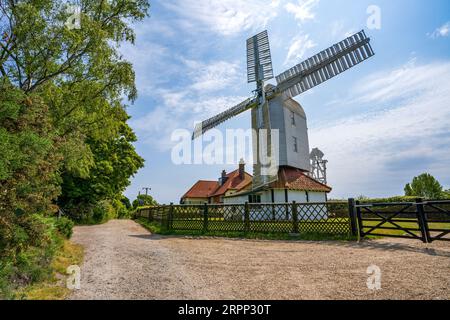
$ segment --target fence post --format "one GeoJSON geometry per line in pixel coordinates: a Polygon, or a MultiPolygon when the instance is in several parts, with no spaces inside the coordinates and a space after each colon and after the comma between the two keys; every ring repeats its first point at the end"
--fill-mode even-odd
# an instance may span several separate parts
{"type": "Polygon", "coordinates": [[[292,208],[293,226],[293,232],[294,234],[298,234],[299,233],[298,224],[298,214],[296,201],[293,201],[292,204],[292,208]]]}
{"type": "Polygon", "coordinates": [[[246,233],[250,232],[250,210],[249,203],[247,202],[245,202],[244,215],[244,232],[246,233]]]}
{"type": "Polygon", "coordinates": [[[364,231],[364,227],[362,218],[362,214],[361,209],[359,206],[360,205],[360,201],[356,200],[358,201],[355,201],[356,214],[358,227],[358,241],[365,236],[364,231]]]}
{"type": "Polygon", "coordinates": [[[204,203],[203,214],[203,231],[205,234],[208,230],[208,204],[206,203],[204,203]]]}
{"type": "Polygon", "coordinates": [[[353,198],[349,198],[348,201],[349,219],[350,217],[351,232],[352,236],[357,236],[358,234],[357,223],[356,210],[355,203],[355,199],[353,198]]]}
{"type": "Polygon", "coordinates": [[[153,221],[152,216],[152,212],[153,214],[152,208],[147,208],[148,212],[148,220],[149,222],[153,221]]]}
{"type": "Polygon", "coordinates": [[[419,227],[421,231],[422,239],[423,243],[430,243],[431,241],[431,235],[430,235],[428,223],[424,208],[423,201],[423,199],[417,197],[416,202],[416,209],[419,227]]]}
{"type": "Polygon", "coordinates": [[[172,229],[173,215],[174,208],[173,203],[170,203],[169,210],[167,217],[167,230],[170,231],[172,229]]]}

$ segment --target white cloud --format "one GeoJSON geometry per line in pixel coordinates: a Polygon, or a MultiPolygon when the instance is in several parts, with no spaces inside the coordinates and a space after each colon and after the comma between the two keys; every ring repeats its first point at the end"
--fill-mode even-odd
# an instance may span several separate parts
{"type": "Polygon", "coordinates": [[[380,196],[400,194],[405,183],[417,174],[428,171],[442,179],[450,176],[450,121],[450,109],[448,103],[450,99],[450,88],[447,84],[450,80],[450,62],[417,65],[412,61],[397,70],[387,70],[368,77],[360,82],[369,84],[354,88],[354,101],[365,101],[369,110],[377,110],[377,105],[382,102],[389,106],[383,110],[373,111],[341,119],[333,123],[323,124],[311,130],[312,146],[318,146],[324,150],[329,160],[329,171],[330,183],[334,188],[337,196],[357,195],[363,193],[369,196],[380,196]]]}
{"type": "Polygon", "coordinates": [[[212,116],[228,109],[246,99],[248,97],[236,96],[213,96],[201,95],[196,94],[191,91],[183,91],[181,92],[167,92],[163,94],[164,101],[162,105],[157,107],[144,116],[136,120],[132,120],[130,123],[144,143],[154,146],[161,151],[168,151],[173,145],[171,138],[172,132],[177,129],[182,129],[193,130],[195,123],[205,120],[212,116]]]}
{"type": "Polygon", "coordinates": [[[244,1],[240,0],[210,0],[206,1],[190,0],[178,0],[174,1],[164,1],[162,5],[179,15],[182,19],[180,22],[186,27],[199,27],[203,29],[210,30],[223,35],[232,35],[243,31],[260,29],[265,27],[269,21],[276,17],[280,0],[248,0],[244,1]],[[190,25],[185,23],[190,20],[190,25]],[[191,24],[195,21],[195,25],[191,24]]]}
{"type": "Polygon", "coordinates": [[[316,47],[316,43],[311,40],[308,34],[300,35],[294,38],[291,43],[289,47],[287,56],[285,60],[284,65],[297,64],[301,62],[300,60],[304,58],[307,51],[312,48],[316,47]]]}
{"type": "Polygon", "coordinates": [[[151,41],[139,41],[135,46],[127,43],[121,46],[120,51],[123,54],[124,58],[132,63],[136,74],[136,84],[138,89],[139,95],[151,96],[155,88],[165,83],[170,76],[179,71],[175,67],[174,65],[168,62],[171,57],[170,49],[162,45],[157,44],[151,41]],[[161,74],[165,74],[165,77],[161,77],[161,74]]]}
{"type": "Polygon", "coordinates": [[[178,62],[178,69],[182,69],[188,84],[171,85],[169,90],[166,86],[156,85],[149,91],[143,90],[145,94],[160,101],[150,112],[136,120],[132,119],[130,123],[142,141],[163,151],[169,150],[173,144],[170,140],[172,132],[177,129],[193,129],[195,122],[203,121],[212,116],[234,106],[247,98],[233,94],[233,87],[238,85],[240,80],[244,79],[245,75],[240,73],[241,69],[237,63],[222,61],[215,61],[207,64],[194,60],[181,58],[178,62]],[[217,91],[232,92],[228,95],[218,95],[217,91]]]}
{"type": "Polygon", "coordinates": [[[440,87],[442,79],[447,79],[449,72],[447,65],[438,63],[425,65],[417,65],[415,57],[402,67],[386,72],[378,72],[363,79],[359,83],[354,89],[357,96],[356,102],[360,102],[364,103],[369,102],[384,102],[396,99],[402,99],[420,96],[428,92],[432,92],[435,88],[440,87]]]}
{"type": "Polygon", "coordinates": [[[302,23],[308,20],[314,20],[315,18],[315,12],[312,10],[318,5],[319,1],[320,0],[298,0],[296,4],[291,2],[287,3],[284,7],[286,11],[294,15],[295,19],[302,23]]]}
{"type": "Polygon", "coordinates": [[[218,61],[211,64],[204,64],[193,61],[187,61],[186,63],[191,66],[193,83],[191,87],[192,89],[200,91],[216,91],[221,90],[238,82],[239,81],[243,81],[245,75],[241,74],[241,69],[238,63],[232,63],[224,61],[218,61]]]}
{"type": "Polygon", "coordinates": [[[426,34],[430,37],[434,39],[436,38],[443,37],[448,37],[450,34],[450,21],[448,22],[436,29],[434,32],[426,34]]]}
{"type": "Polygon", "coordinates": [[[331,34],[332,38],[338,40],[336,41],[340,41],[343,39],[341,38],[346,38],[351,36],[358,32],[355,30],[357,29],[353,28],[346,29],[346,24],[344,20],[337,20],[331,23],[331,34]]]}

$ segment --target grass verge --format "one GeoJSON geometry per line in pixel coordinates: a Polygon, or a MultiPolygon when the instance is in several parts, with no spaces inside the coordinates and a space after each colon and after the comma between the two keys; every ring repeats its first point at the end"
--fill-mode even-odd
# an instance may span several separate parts
{"type": "Polygon", "coordinates": [[[22,288],[18,291],[15,294],[16,299],[31,300],[63,300],[68,296],[71,291],[66,288],[66,277],[67,279],[66,271],[69,266],[74,265],[79,265],[82,263],[84,254],[82,246],[73,243],[68,240],[64,240],[63,244],[54,257],[50,267],[52,271],[52,275],[45,281],[33,284],[29,286],[22,288]]]}

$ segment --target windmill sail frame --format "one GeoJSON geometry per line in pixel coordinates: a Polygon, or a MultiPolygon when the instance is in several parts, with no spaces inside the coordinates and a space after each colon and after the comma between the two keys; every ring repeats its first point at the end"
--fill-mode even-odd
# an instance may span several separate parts
{"type": "Polygon", "coordinates": [[[260,82],[266,80],[272,79],[274,77],[273,72],[272,60],[271,56],[270,45],[267,30],[252,37],[247,40],[247,69],[248,83],[256,82],[260,82]]]}
{"type": "Polygon", "coordinates": [[[326,49],[284,72],[276,77],[277,82],[276,93],[285,93],[290,97],[294,97],[309,90],[357,65],[373,56],[375,54],[370,44],[370,40],[363,30],[326,49]]]}

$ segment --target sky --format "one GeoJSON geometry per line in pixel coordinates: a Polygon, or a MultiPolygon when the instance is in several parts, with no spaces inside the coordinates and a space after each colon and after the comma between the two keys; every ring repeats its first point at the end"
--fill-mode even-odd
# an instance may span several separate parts
{"type": "MultiPolygon", "coordinates": [[[[295,98],[305,109],[308,119],[310,147],[320,147],[328,161],[328,183],[333,189],[330,198],[344,198],[360,196],[379,197],[402,195],[405,184],[421,173],[428,172],[435,176],[446,188],[450,188],[450,2],[446,0],[401,0],[393,1],[357,0],[152,0],[149,18],[135,25],[137,37],[134,45],[126,44],[121,47],[122,56],[134,64],[139,98],[127,109],[132,118],[129,123],[138,136],[137,151],[145,160],[145,167],[136,174],[125,194],[132,199],[145,187],[152,187],[150,194],[160,203],[178,203],[182,195],[198,180],[218,180],[221,170],[234,171],[241,155],[236,154],[235,164],[175,164],[171,156],[176,142],[172,138],[173,131],[181,129],[192,131],[194,124],[229,108],[251,96],[256,84],[247,84],[246,67],[246,39],[264,30],[268,30],[275,76],[309,57],[354,33],[365,29],[376,55],[370,59],[306,93],[295,98]]],[[[250,129],[250,111],[219,125],[221,131],[231,128],[250,129]]]]}

